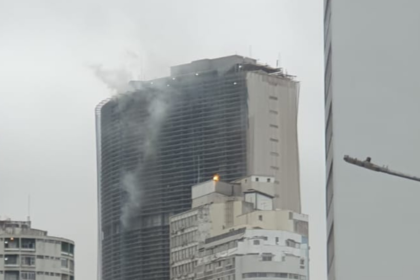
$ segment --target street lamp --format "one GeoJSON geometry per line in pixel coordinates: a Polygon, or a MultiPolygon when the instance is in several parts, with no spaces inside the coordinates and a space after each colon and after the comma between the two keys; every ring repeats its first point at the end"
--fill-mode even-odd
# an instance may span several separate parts
{"type": "Polygon", "coordinates": [[[415,181],[420,182],[420,178],[418,177],[391,170],[388,167],[384,166],[380,166],[371,162],[371,158],[367,156],[366,160],[363,161],[356,158],[353,158],[345,154],[344,159],[347,163],[355,165],[364,168],[374,171],[379,172],[385,173],[390,175],[399,177],[415,181]]]}

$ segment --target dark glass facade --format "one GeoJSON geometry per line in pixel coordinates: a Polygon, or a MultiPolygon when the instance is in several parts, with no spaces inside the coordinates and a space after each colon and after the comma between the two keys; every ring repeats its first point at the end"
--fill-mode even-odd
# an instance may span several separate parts
{"type": "Polygon", "coordinates": [[[124,97],[111,99],[98,108],[98,143],[100,212],[101,252],[101,275],[103,280],[169,279],[169,232],[168,219],[170,215],[189,210],[191,206],[191,186],[199,182],[210,180],[215,173],[219,174],[223,180],[229,182],[247,175],[247,104],[246,71],[240,71],[237,64],[233,64],[228,69],[186,73],[175,77],[140,83],[141,89],[124,97]],[[154,94],[165,94],[167,103],[166,114],[152,143],[154,148],[152,155],[145,155],[144,145],[147,137],[142,129],[143,125],[150,116],[150,97],[154,94]],[[131,211],[126,227],[122,220],[123,210],[132,195],[123,185],[127,173],[134,175],[138,204],[131,211]]]}

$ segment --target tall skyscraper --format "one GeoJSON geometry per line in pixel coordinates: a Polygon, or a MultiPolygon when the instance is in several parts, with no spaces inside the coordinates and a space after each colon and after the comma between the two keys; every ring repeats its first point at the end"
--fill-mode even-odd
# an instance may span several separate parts
{"type": "Polygon", "coordinates": [[[417,200],[420,192],[414,187],[415,183],[381,175],[348,165],[343,160],[344,155],[365,159],[368,155],[376,162],[390,163],[396,169],[415,174],[419,167],[418,146],[420,137],[418,128],[420,96],[420,85],[418,78],[420,59],[419,14],[420,2],[415,0],[392,1],[388,0],[354,0],[350,1],[336,0],[326,0],[324,4],[325,64],[326,175],[327,245],[329,280],[400,279],[413,279],[418,277],[417,257],[420,246],[398,246],[395,240],[416,240],[420,229],[404,214],[419,212],[417,200]]]}
{"type": "Polygon", "coordinates": [[[169,279],[169,216],[191,209],[191,187],[218,174],[225,181],[232,181],[250,174],[268,175],[275,177],[274,207],[291,210],[300,214],[299,161],[297,137],[297,122],[299,83],[279,69],[259,64],[253,59],[236,56],[231,56],[211,60],[207,59],[172,67],[170,77],[141,82],[132,82],[133,91],[102,102],[97,109],[98,181],[99,199],[100,271],[102,280],[169,279]]]}

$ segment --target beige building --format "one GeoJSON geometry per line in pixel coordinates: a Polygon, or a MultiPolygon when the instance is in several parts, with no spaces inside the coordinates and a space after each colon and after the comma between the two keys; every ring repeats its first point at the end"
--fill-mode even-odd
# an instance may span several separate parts
{"type": "Polygon", "coordinates": [[[287,210],[274,209],[273,196],[275,192],[275,178],[267,176],[252,176],[230,183],[221,182],[216,179],[199,184],[192,187],[192,210],[170,217],[171,274],[171,280],[186,279],[201,279],[230,280],[246,278],[265,278],[273,275],[282,276],[286,275],[292,279],[308,279],[308,216],[287,210]],[[260,277],[250,277],[254,273],[261,273],[260,277]],[[254,238],[262,241],[253,243],[254,238]]]}
{"type": "Polygon", "coordinates": [[[31,222],[12,221],[9,219],[4,220],[0,220],[0,280],[74,280],[74,250],[75,246],[73,241],[66,239],[56,237],[48,236],[46,231],[31,228],[31,222]]]}

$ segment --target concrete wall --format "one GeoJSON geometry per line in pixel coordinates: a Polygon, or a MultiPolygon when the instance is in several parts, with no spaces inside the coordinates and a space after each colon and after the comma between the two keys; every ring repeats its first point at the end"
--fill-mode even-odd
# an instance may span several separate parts
{"type": "MultiPolygon", "coordinates": [[[[232,268],[236,280],[243,279],[243,274],[246,274],[247,278],[264,279],[279,278],[281,277],[266,277],[274,273],[285,273],[290,276],[290,274],[299,276],[299,279],[307,279],[308,275],[308,249],[306,244],[301,244],[303,240],[302,236],[298,234],[283,231],[273,230],[246,230],[244,232],[218,239],[205,245],[197,260],[198,266],[198,279],[205,279],[202,277],[232,279],[229,275],[232,274],[232,268]],[[248,277],[254,273],[262,273],[268,274],[260,277],[248,277]],[[232,255],[235,263],[231,265],[232,255]],[[268,255],[272,258],[267,259],[268,255]]],[[[294,279],[290,277],[284,278],[294,279]]]]}
{"type": "Polygon", "coordinates": [[[418,279],[418,255],[420,244],[416,241],[420,233],[420,225],[417,221],[420,214],[420,189],[418,183],[369,171],[346,164],[342,158],[346,154],[363,159],[368,156],[375,162],[403,172],[418,175],[420,163],[420,139],[419,120],[420,89],[419,77],[420,54],[419,17],[420,1],[416,0],[351,0],[325,0],[325,20],[326,108],[327,138],[332,137],[331,146],[327,151],[327,178],[329,182],[327,193],[331,203],[328,208],[329,258],[329,280],[418,279]],[[405,240],[410,245],[394,246],[397,240],[405,240]]]}
{"type": "Polygon", "coordinates": [[[275,176],[277,185],[274,203],[275,208],[286,209],[297,212],[301,212],[300,195],[299,170],[299,160],[297,126],[298,101],[299,97],[299,84],[291,80],[275,76],[270,76],[257,73],[248,73],[247,77],[249,121],[248,142],[248,164],[249,174],[261,174],[275,176]]]}
{"type": "MultiPolygon", "coordinates": [[[[307,268],[309,260],[307,258],[307,248],[301,248],[300,245],[296,245],[298,248],[288,246],[286,241],[292,240],[299,244],[302,242],[302,236],[297,234],[284,231],[270,230],[247,230],[243,241],[238,243],[238,249],[236,253],[243,256],[236,258],[237,279],[243,279],[242,276],[245,273],[280,273],[297,274],[304,277],[299,279],[308,279],[308,272],[307,268]],[[263,254],[272,255],[272,261],[263,261],[263,254]],[[253,243],[258,239],[258,244],[253,243]]],[[[251,277],[257,279],[278,279],[278,277],[251,277]]]]}
{"type": "Polygon", "coordinates": [[[273,210],[273,200],[272,198],[265,195],[263,195],[257,192],[251,192],[245,194],[245,201],[249,202],[254,204],[255,209],[262,210],[273,210]]]}
{"type": "Polygon", "coordinates": [[[254,227],[260,227],[266,229],[272,229],[283,230],[293,232],[294,228],[293,220],[289,219],[289,211],[256,211],[238,216],[235,221],[235,226],[247,225],[251,225],[254,227]],[[261,221],[260,216],[262,219],[261,221]]]}
{"type": "MultiPolygon", "coordinates": [[[[200,184],[194,185],[192,188],[192,193],[191,197],[193,201],[193,203],[199,199],[210,194],[217,193],[217,194],[221,194],[225,196],[237,196],[241,195],[240,189],[241,191],[241,189],[239,185],[232,184],[219,181],[215,181],[211,180],[212,181],[207,181],[200,184]]],[[[194,207],[199,206],[197,205],[195,206],[191,206],[194,207]]]]}
{"type": "Polygon", "coordinates": [[[271,176],[250,176],[237,181],[241,185],[242,189],[242,191],[247,191],[245,190],[253,189],[267,194],[274,197],[276,194],[276,188],[277,184],[275,182],[275,178],[271,176]]]}
{"type": "Polygon", "coordinates": [[[242,214],[244,201],[229,201],[225,203],[213,204],[210,205],[211,232],[211,236],[215,236],[225,232],[236,223],[236,217],[242,214]]]}

